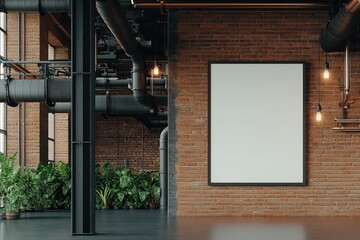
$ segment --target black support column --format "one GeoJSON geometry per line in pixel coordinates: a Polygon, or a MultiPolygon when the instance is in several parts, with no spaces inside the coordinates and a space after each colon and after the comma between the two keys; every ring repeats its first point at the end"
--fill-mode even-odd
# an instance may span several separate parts
{"type": "Polygon", "coordinates": [[[95,30],[95,18],[96,14],[95,7],[95,0],[72,0],[71,10],[72,14],[72,109],[71,113],[72,133],[72,150],[71,154],[72,168],[72,231],[73,235],[84,235],[95,234],[95,30]]]}

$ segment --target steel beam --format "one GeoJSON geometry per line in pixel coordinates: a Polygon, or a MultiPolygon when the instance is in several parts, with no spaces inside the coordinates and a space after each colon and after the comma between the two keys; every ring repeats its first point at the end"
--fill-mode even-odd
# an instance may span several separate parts
{"type": "Polygon", "coordinates": [[[72,103],[71,120],[72,134],[71,138],[72,144],[71,160],[72,166],[72,209],[71,213],[72,219],[72,235],[90,235],[95,234],[95,30],[94,32],[96,15],[95,6],[95,0],[72,0],[71,6],[72,12],[72,87],[72,103]]]}

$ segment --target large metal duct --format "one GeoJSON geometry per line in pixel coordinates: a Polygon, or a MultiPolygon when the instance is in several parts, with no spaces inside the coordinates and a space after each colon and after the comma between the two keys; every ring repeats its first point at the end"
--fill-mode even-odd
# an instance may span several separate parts
{"type": "Polygon", "coordinates": [[[71,81],[67,79],[63,79],[33,80],[18,80],[0,79],[0,85],[5,87],[0,87],[0,102],[10,102],[14,103],[25,102],[71,102],[71,81]]]}
{"type": "Polygon", "coordinates": [[[0,11],[3,12],[29,12],[34,11],[42,13],[47,12],[70,12],[70,0],[0,0],[0,11]]]}
{"type": "Polygon", "coordinates": [[[115,0],[96,0],[96,6],[98,11],[100,15],[123,49],[126,55],[131,58],[133,65],[132,74],[133,82],[132,89],[134,97],[140,102],[144,103],[145,99],[146,91],[146,66],[144,54],[140,45],[137,41],[131,28],[125,16],[122,12],[121,5],[119,1],[115,0]]]}
{"type": "Polygon", "coordinates": [[[351,37],[355,34],[360,23],[360,0],[351,0],[348,4],[341,9],[335,17],[322,32],[320,41],[322,49],[327,52],[331,52],[344,51],[350,37],[351,37]]]}
{"type": "Polygon", "coordinates": [[[159,146],[160,152],[160,187],[161,191],[160,200],[160,209],[166,210],[167,209],[168,187],[168,127],[166,127],[162,132],[160,136],[160,143],[159,141],[160,147],[159,146]]]}
{"type": "MultiPolygon", "coordinates": [[[[28,102],[71,102],[71,79],[55,79],[51,78],[47,80],[42,79],[38,80],[23,80],[15,79],[17,80],[3,79],[0,80],[0,86],[5,86],[0,88],[0,102],[8,102],[9,99],[11,103],[28,102]]],[[[149,105],[167,105],[167,96],[146,96],[149,101],[149,105]]],[[[109,80],[107,84],[105,80],[97,80],[96,83],[99,86],[114,86],[123,85],[125,81],[109,80]]],[[[134,104],[134,107],[138,106],[140,102],[134,101],[125,101],[126,104],[134,104]]],[[[124,96],[124,99],[128,99],[130,97],[134,100],[133,96],[124,96]]],[[[114,98],[114,101],[123,100],[122,98],[114,98]]],[[[157,83],[161,84],[161,80],[157,83]]],[[[148,108],[147,106],[143,106],[144,108],[148,108]]]]}

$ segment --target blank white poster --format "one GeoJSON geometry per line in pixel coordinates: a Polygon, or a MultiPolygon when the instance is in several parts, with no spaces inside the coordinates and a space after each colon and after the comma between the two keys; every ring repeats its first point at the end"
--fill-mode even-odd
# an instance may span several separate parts
{"type": "Polygon", "coordinates": [[[209,63],[209,170],[209,185],[305,185],[305,179],[305,142],[304,138],[305,134],[305,103],[304,92],[305,80],[304,71],[305,63],[279,63],[218,63],[209,63]]]}

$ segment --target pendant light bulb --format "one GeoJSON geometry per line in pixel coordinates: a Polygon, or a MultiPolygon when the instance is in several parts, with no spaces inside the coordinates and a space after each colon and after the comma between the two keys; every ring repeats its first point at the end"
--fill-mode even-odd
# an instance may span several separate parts
{"type": "Polygon", "coordinates": [[[320,104],[318,104],[317,107],[316,119],[318,122],[322,121],[322,112],[321,114],[322,108],[320,104]]]}
{"type": "Polygon", "coordinates": [[[154,76],[158,76],[160,72],[159,69],[160,68],[156,65],[155,64],[153,71],[154,76]]]}
{"type": "Polygon", "coordinates": [[[321,112],[317,112],[316,116],[316,120],[319,122],[322,121],[322,116],[321,112]]]}
{"type": "Polygon", "coordinates": [[[329,70],[329,63],[327,62],[326,61],[324,67],[324,71],[323,75],[324,79],[329,79],[330,75],[329,70]]]}

